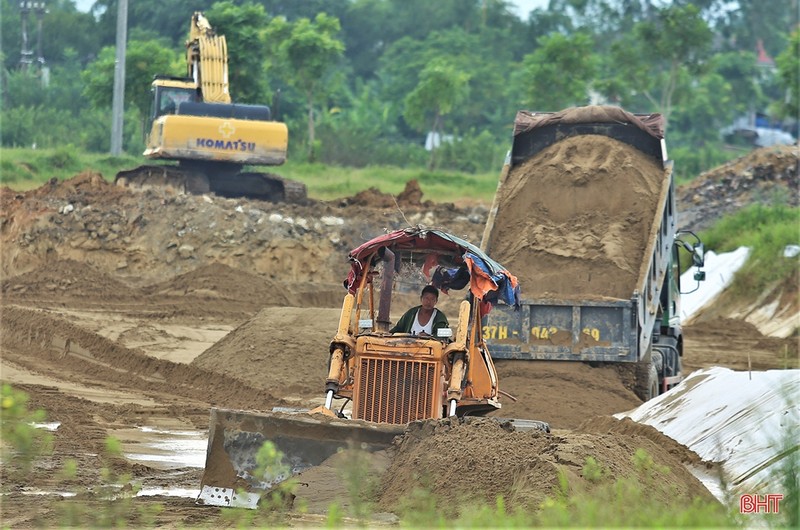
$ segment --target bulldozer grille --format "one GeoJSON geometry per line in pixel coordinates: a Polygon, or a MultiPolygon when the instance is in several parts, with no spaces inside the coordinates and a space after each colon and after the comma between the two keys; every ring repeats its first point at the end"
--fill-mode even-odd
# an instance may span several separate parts
{"type": "Polygon", "coordinates": [[[354,394],[354,418],[380,423],[401,424],[420,419],[439,417],[437,393],[441,378],[438,362],[389,359],[362,358],[360,362],[360,371],[354,394]]]}

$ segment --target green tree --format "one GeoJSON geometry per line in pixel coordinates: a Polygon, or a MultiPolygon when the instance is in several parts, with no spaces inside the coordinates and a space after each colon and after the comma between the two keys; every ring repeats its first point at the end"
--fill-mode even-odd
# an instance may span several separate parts
{"type": "Polygon", "coordinates": [[[786,96],[782,102],[776,104],[777,112],[780,116],[797,118],[800,114],[800,30],[795,30],[791,35],[787,48],[777,56],[775,61],[778,69],[779,84],[785,92],[786,96]]]}
{"type": "Polygon", "coordinates": [[[469,76],[463,72],[459,71],[445,61],[439,60],[433,62],[424,68],[420,75],[420,81],[413,91],[405,98],[405,105],[404,118],[413,127],[421,132],[431,131],[434,141],[431,146],[431,154],[429,162],[429,169],[435,169],[437,147],[435,139],[441,138],[444,117],[450,114],[457,105],[467,97],[469,90],[469,76]]]}
{"type": "MultiPolygon", "coordinates": [[[[151,82],[155,74],[166,74],[180,75],[179,68],[180,63],[175,53],[158,41],[131,41],[127,43],[125,77],[125,104],[134,107],[139,113],[144,127],[151,103],[151,82]]],[[[81,75],[85,86],[84,95],[97,107],[110,107],[112,102],[116,51],[114,47],[106,47],[101,50],[98,59],[89,65],[81,75]]]]}
{"type": "Polygon", "coordinates": [[[265,35],[270,51],[268,65],[285,79],[287,83],[304,94],[306,105],[308,132],[307,156],[309,161],[314,161],[315,126],[314,111],[315,103],[328,89],[326,82],[344,51],[344,44],[337,36],[340,31],[339,20],[320,12],[313,21],[302,17],[292,24],[282,17],[274,18],[266,28],[265,35]]]}
{"type": "Polygon", "coordinates": [[[797,25],[798,21],[798,0],[736,0],[732,4],[728,2],[727,9],[719,9],[720,5],[711,5],[708,10],[709,15],[717,15],[714,19],[716,31],[732,49],[755,52],[759,41],[761,41],[767,53],[774,57],[786,46],[790,34],[797,25]]]}
{"type": "MultiPolygon", "coordinates": [[[[129,38],[135,30],[142,29],[169,40],[171,48],[177,48],[183,45],[188,33],[191,17],[194,12],[206,10],[211,2],[207,0],[137,0],[128,2],[128,17],[129,38]]],[[[118,0],[95,0],[91,11],[97,20],[96,34],[101,46],[109,46],[115,44],[118,7],[118,0]]]]}
{"type": "Polygon", "coordinates": [[[731,86],[731,96],[730,103],[731,109],[738,113],[751,112],[760,109],[765,102],[764,94],[760,81],[762,74],[757,64],[756,53],[745,51],[719,53],[713,56],[709,62],[712,71],[722,76],[731,86]]]}
{"type": "MultiPolygon", "coordinates": [[[[523,36],[527,34],[525,24],[510,10],[510,2],[503,0],[438,0],[434,2],[427,0],[353,0],[348,2],[346,11],[340,16],[347,57],[356,76],[367,80],[376,78],[379,68],[392,63],[383,56],[400,40],[434,43],[435,35],[459,30],[465,34],[482,37],[484,46],[488,45],[495,51],[502,48],[502,55],[512,55],[519,59],[530,47],[523,36]],[[481,36],[492,29],[497,31],[492,40],[481,36]]],[[[457,48],[438,48],[438,53],[445,49],[450,56],[464,51],[457,48]]],[[[415,86],[419,69],[411,79],[411,87],[415,86]]]]}
{"type": "Polygon", "coordinates": [[[716,71],[711,71],[703,75],[689,79],[688,75],[679,83],[692,86],[680,91],[681,97],[677,100],[671,120],[669,143],[671,153],[676,161],[676,177],[681,178],[690,178],[727,161],[730,155],[725,152],[720,134],[720,130],[731,123],[734,117],[736,106],[733,102],[734,93],[731,84],[716,71]]]}
{"type": "Polygon", "coordinates": [[[585,33],[579,33],[569,36],[556,33],[539,39],[539,47],[532,53],[525,56],[519,69],[512,78],[512,94],[522,106],[539,110],[558,110],[569,106],[588,103],[591,84],[597,72],[597,59],[593,53],[593,39],[585,33]]]}
{"type": "MultiPolygon", "coordinates": [[[[377,73],[381,95],[389,106],[397,107],[401,105],[409,93],[415,89],[420,81],[420,74],[428,65],[436,61],[444,61],[469,77],[469,94],[453,111],[448,117],[449,126],[462,132],[472,128],[488,130],[497,138],[508,133],[507,127],[517,109],[515,100],[505,96],[509,72],[513,71],[514,57],[513,51],[506,46],[507,34],[498,28],[488,27],[474,32],[468,32],[461,28],[453,28],[432,33],[423,40],[404,38],[392,44],[380,60],[381,65],[377,73]]],[[[399,122],[399,126],[408,135],[407,125],[399,122]]]]}
{"type": "Polygon", "coordinates": [[[269,87],[265,75],[263,62],[268,50],[262,34],[269,18],[262,5],[249,2],[239,6],[230,0],[214,4],[205,14],[217,34],[225,35],[228,49],[228,62],[231,98],[236,102],[255,104],[264,104],[270,101],[269,87]]]}
{"type": "Polygon", "coordinates": [[[671,5],[657,10],[652,18],[636,24],[632,33],[623,37],[612,45],[611,54],[606,58],[603,70],[609,74],[599,85],[611,101],[619,101],[630,110],[659,110],[668,124],[680,80],[687,75],[694,76],[701,74],[707,65],[713,33],[702,17],[698,8],[691,4],[684,6],[671,5]]]}
{"type": "Polygon", "coordinates": [[[365,83],[357,82],[356,90],[348,91],[341,107],[337,106],[324,115],[317,130],[318,137],[321,141],[320,161],[340,165],[361,167],[373,164],[389,164],[393,162],[389,149],[400,149],[403,141],[398,132],[396,125],[398,117],[394,108],[390,106],[379,96],[375,81],[365,83]]]}

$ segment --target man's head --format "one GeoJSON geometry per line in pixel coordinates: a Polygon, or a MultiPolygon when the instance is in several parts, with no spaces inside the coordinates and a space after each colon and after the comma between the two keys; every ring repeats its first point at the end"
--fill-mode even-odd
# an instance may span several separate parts
{"type": "Polygon", "coordinates": [[[421,294],[421,298],[422,306],[426,309],[433,309],[437,302],[439,293],[437,289],[431,285],[426,285],[422,290],[421,294]]]}

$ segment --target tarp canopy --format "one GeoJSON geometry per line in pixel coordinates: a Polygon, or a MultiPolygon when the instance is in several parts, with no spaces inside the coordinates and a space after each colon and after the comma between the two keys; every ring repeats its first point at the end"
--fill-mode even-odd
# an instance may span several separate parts
{"type": "Polygon", "coordinates": [[[541,112],[519,111],[515,117],[514,130],[514,136],[518,135],[536,128],[558,123],[570,124],[591,123],[610,123],[631,124],[657,139],[664,139],[664,120],[662,114],[633,114],[618,107],[594,105],[590,106],[569,108],[558,112],[541,112]]]}
{"type": "MultiPolygon", "coordinates": [[[[421,263],[423,273],[431,279],[431,284],[445,292],[449,289],[461,289],[469,285],[471,291],[479,300],[494,303],[501,300],[510,305],[519,306],[519,285],[517,279],[500,264],[492,259],[477,247],[463,239],[440,230],[420,227],[414,227],[397,230],[370,240],[351,251],[348,256],[351,263],[351,269],[345,282],[345,287],[353,294],[358,288],[370,260],[374,264],[382,258],[387,248],[397,255],[416,254],[421,263]]],[[[372,278],[368,277],[366,281],[370,282],[372,278]]]]}

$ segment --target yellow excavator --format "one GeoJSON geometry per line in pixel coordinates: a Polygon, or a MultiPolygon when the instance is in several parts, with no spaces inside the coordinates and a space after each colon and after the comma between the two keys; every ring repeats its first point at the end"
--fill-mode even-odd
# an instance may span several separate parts
{"type": "Polygon", "coordinates": [[[191,20],[190,35],[186,45],[187,77],[157,76],[152,83],[153,103],[150,118],[151,124],[144,156],[149,159],[176,160],[178,165],[147,165],[117,173],[116,180],[117,185],[139,188],[171,188],[183,193],[201,194],[210,192],[227,197],[245,197],[280,202],[302,202],[307,198],[306,185],[271,174],[243,171],[245,166],[258,165],[276,166],[284,163],[287,155],[288,133],[286,124],[272,120],[270,107],[262,105],[233,104],[229,93],[227,46],[225,36],[216,34],[203,14],[195,11],[191,20]]]}

